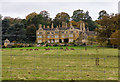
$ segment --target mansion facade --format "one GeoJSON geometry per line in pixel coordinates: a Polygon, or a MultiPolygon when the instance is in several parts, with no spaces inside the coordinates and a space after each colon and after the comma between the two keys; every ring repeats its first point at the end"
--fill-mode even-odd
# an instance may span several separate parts
{"type": "Polygon", "coordinates": [[[85,24],[86,23],[82,22],[81,21],[79,29],[78,27],[76,27],[72,26],[72,23],[70,23],[70,27],[67,27],[67,23],[63,25],[61,26],[63,27],[58,27],[58,26],[55,28],[54,28],[52,23],[51,29],[48,25],[46,29],[45,25],[44,24],[43,28],[41,24],[40,23],[39,28],[36,32],[36,39],[37,43],[72,43],[78,41],[76,40],[80,40],[83,44],[84,43],[87,41],[87,37],[89,33],[89,29],[87,28],[85,28],[85,24]]]}

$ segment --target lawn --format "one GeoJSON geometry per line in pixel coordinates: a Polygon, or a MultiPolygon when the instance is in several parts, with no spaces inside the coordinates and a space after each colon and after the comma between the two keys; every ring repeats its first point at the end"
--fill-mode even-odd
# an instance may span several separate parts
{"type": "Polygon", "coordinates": [[[37,47],[19,48],[10,48],[2,49],[2,74],[3,80],[118,80],[118,51],[117,49],[109,48],[89,47],[91,46],[87,47],[68,47],[68,49],[64,49],[67,47],[63,47],[63,49],[59,49],[62,47],[37,47]],[[99,65],[96,65],[96,58],[99,58],[99,65]],[[47,50],[43,48],[50,48],[50,50],[47,50]],[[37,48],[39,50],[34,50],[37,48]],[[73,48],[73,50],[70,49],[73,48]]]}

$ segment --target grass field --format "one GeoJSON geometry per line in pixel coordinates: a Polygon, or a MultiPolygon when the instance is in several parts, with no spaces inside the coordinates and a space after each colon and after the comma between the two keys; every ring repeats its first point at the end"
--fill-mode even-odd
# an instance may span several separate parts
{"type": "Polygon", "coordinates": [[[69,50],[65,50],[66,47],[63,47],[63,49],[60,49],[60,47],[47,47],[45,48],[50,48],[50,50],[45,50],[44,48],[46,47],[30,47],[28,48],[15,48],[11,49],[11,48],[2,49],[2,74],[3,80],[46,80],[118,80],[118,51],[117,49],[107,48],[103,48],[89,47],[88,46],[86,50],[85,47],[68,47],[69,50]],[[99,65],[96,65],[96,58],[99,58],[99,65]],[[37,48],[39,50],[33,50],[37,48]],[[71,48],[74,48],[74,50],[71,50],[71,48]],[[34,49],[32,50],[29,49],[34,49]]]}

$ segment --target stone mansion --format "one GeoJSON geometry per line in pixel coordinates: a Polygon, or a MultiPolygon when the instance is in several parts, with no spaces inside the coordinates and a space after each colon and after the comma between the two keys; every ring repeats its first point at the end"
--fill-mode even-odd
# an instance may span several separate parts
{"type": "Polygon", "coordinates": [[[90,32],[88,29],[88,28],[89,27],[85,28],[85,24],[86,23],[82,22],[81,21],[79,29],[78,27],[76,27],[72,26],[72,23],[70,23],[70,27],[67,27],[67,23],[62,24],[62,27],[58,26],[60,27],[57,26],[56,28],[53,27],[53,23],[51,27],[51,29],[48,25],[46,29],[45,25],[44,24],[43,28],[41,24],[40,23],[39,28],[36,32],[36,39],[37,43],[68,43],[79,42],[86,43],[87,41],[87,37],[89,36],[90,32]],[[78,41],[79,40],[81,41],[78,41]]]}

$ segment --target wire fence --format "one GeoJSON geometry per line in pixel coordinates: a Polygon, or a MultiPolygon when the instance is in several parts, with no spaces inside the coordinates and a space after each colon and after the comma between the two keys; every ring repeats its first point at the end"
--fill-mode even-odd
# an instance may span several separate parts
{"type": "MultiPolygon", "coordinates": [[[[38,44],[33,42],[31,48],[30,46],[28,47],[30,44],[24,41],[22,44],[17,42],[16,42],[7,48],[2,48],[0,57],[1,67],[0,69],[2,70],[0,74],[1,74],[1,79],[4,80],[118,80],[119,78],[119,72],[118,68],[119,64],[119,57],[120,51],[114,46],[97,46],[98,44],[92,45],[72,46],[47,46],[42,46],[42,45],[38,47],[38,44]],[[23,46],[16,46],[20,44],[23,46]]],[[[7,35],[9,34],[3,35],[1,33],[1,37],[12,37],[17,38],[24,37],[20,35],[7,35]]],[[[112,38],[98,38],[101,39],[105,39],[109,40],[112,38]]],[[[36,36],[29,36],[32,38],[36,38],[36,36]]],[[[2,46],[3,42],[1,42],[0,42],[2,46]]],[[[26,40],[28,40],[28,39],[26,36],[26,40]]],[[[116,39],[114,38],[113,38],[111,39],[116,39]]],[[[1,41],[2,41],[2,38],[1,39],[1,41]]]]}
{"type": "Polygon", "coordinates": [[[44,47],[32,47],[12,48],[3,48],[2,51],[2,76],[3,80],[9,79],[10,80],[118,80],[118,49],[113,48],[109,48],[91,45],[89,46],[78,46],[74,47],[62,46],[50,47],[52,46],[44,47]]]}

